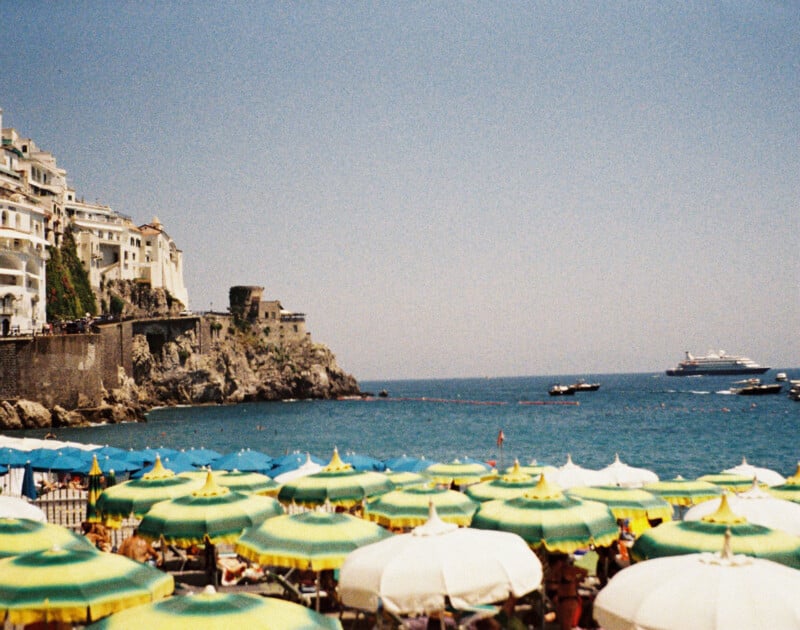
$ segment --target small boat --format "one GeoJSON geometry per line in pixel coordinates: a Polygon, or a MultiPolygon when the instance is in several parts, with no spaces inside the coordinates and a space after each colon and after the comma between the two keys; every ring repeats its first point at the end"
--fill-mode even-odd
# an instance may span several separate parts
{"type": "Polygon", "coordinates": [[[782,384],[765,384],[761,383],[760,379],[755,378],[737,382],[736,384],[741,384],[743,387],[732,387],[730,391],[735,394],[740,395],[762,395],[777,394],[781,392],[782,388],[782,384]]]}
{"type": "Polygon", "coordinates": [[[792,380],[790,382],[791,386],[788,394],[789,398],[795,401],[800,401],[800,380],[792,380]]]}
{"type": "Polygon", "coordinates": [[[600,383],[587,383],[584,379],[580,379],[571,386],[578,392],[585,391],[597,391],[600,387],[600,383]]]}
{"type": "Polygon", "coordinates": [[[555,396],[574,395],[576,391],[575,387],[572,385],[566,385],[554,384],[549,390],[549,396],[555,396]]]}
{"type": "Polygon", "coordinates": [[[784,372],[778,372],[775,377],[776,382],[786,382],[788,379],[787,374],[784,372]]]}

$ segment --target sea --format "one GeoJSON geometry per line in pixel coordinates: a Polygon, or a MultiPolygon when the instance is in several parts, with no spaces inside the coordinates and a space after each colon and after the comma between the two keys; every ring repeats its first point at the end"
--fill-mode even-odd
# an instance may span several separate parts
{"type": "MultiPolygon", "coordinates": [[[[794,474],[800,459],[800,403],[787,398],[788,383],[781,394],[751,397],[730,394],[730,386],[742,377],[669,377],[662,373],[642,373],[360,382],[360,388],[376,395],[365,400],[293,401],[165,408],[150,411],[145,422],[58,429],[57,439],[125,448],[164,447],[183,449],[204,447],[226,453],[249,447],[275,457],[293,452],[306,452],[327,461],[335,450],[383,459],[400,456],[423,457],[434,463],[469,458],[494,462],[503,469],[515,461],[562,466],[569,456],[576,465],[597,470],[613,462],[615,455],[629,465],[648,468],[665,480],[680,475],[689,479],[746,463],[775,470],[786,476],[794,474]],[[549,397],[548,390],[554,383],[569,384],[580,378],[601,384],[599,390],[562,397],[549,397]]],[[[16,436],[44,437],[45,430],[14,432],[16,436]]],[[[780,369],[792,379],[800,379],[799,369],[780,369]]],[[[774,382],[777,369],[762,375],[762,382],[774,382]]]]}

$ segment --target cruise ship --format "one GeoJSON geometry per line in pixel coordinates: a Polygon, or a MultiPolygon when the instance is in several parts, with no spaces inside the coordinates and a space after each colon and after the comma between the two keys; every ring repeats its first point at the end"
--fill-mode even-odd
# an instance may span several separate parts
{"type": "Polygon", "coordinates": [[[716,353],[710,352],[705,356],[696,357],[687,351],[685,360],[680,362],[675,368],[666,370],[666,374],[670,376],[722,375],[762,374],[770,369],[759,364],[747,357],[726,354],[723,350],[716,353]]]}

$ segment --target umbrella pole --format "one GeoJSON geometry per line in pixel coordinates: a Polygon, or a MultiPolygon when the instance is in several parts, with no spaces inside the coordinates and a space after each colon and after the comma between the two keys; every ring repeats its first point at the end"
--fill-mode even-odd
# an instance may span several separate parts
{"type": "Polygon", "coordinates": [[[317,571],[316,574],[316,612],[320,612],[320,577],[321,571],[317,571]]]}

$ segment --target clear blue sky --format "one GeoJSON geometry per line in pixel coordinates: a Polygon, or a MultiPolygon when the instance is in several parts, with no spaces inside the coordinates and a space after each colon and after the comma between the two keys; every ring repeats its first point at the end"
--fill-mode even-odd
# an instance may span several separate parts
{"type": "Polygon", "coordinates": [[[343,368],[361,379],[663,371],[681,359],[684,350],[726,349],[777,367],[800,366],[800,4],[793,2],[334,2],[191,2],[3,2],[0,103],[5,122],[53,153],[78,193],[145,223],[157,215],[183,251],[192,309],[224,308],[231,284],[258,284],[290,310],[305,312],[314,339],[331,347],[343,368]]]}

